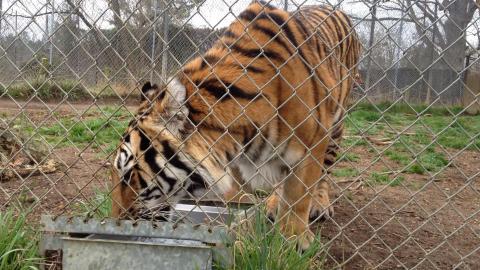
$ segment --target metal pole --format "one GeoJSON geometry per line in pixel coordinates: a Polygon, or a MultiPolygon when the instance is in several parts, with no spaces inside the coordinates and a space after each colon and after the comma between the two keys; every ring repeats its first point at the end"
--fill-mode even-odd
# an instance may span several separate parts
{"type": "Polygon", "coordinates": [[[162,8],[163,14],[163,38],[162,59],[162,78],[164,82],[166,82],[168,78],[168,65],[169,37],[168,33],[169,29],[169,19],[170,19],[168,15],[169,1],[167,4],[164,0],[162,1],[163,5],[163,10],[162,8]]]}
{"type": "Polygon", "coordinates": [[[1,37],[2,29],[2,21],[4,16],[3,15],[3,0],[0,0],[0,35],[1,37]]]}
{"type": "MultiPolygon", "coordinates": [[[[51,0],[51,6],[50,23],[50,32],[53,36],[54,28],[54,0],[51,0]]],[[[49,37],[50,41],[49,52],[49,65],[51,66],[53,62],[53,38],[51,37],[49,37]]]]}
{"type": "Polygon", "coordinates": [[[394,88],[393,99],[397,98],[395,93],[397,89],[398,76],[399,74],[400,64],[402,48],[402,44],[404,20],[403,21],[404,15],[404,10],[402,9],[401,15],[401,19],[400,23],[398,36],[397,43],[398,43],[396,55],[398,62],[396,63],[394,79],[394,88]]]}
{"type": "MultiPolygon", "coordinates": [[[[15,14],[15,36],[18,36],[18,12],[16,9],[15,14]]],[[[14,62],[16,66],[17,64],[17,48],[16,44],[17,42],[15,38],[14,45],[14,62]]]]}
{"type": "Polygon", "coordinates": [[[370,28],[369,42],[367,63],[366,72],[365,89],[366,87],[367,91],[370,86],[371,67],[372,53],[372,49],[374,41],[375,24],[376,14],[376,2],[373,2],[372,10],[371,12],[372,18],[370,28]]]}
{"type": "Polygon", "coordinates": [[[151,64],[150,81],[153,81],[153,76],[155,65],[155,60],[154,62],[155,57],[155,53],[156,33],[157,13],[158,5],[157,0],[154,0],[154,6],[153,4],[154,12],[154,16],[152,30],[152,44],[151,59],[151,64]]]}
{"type": "MultiPolygon", "coordinates": [[[[429,104],[431,103],[433,86],[433,76],[432,71],[434,71],[433,64],[432,66],[433,61],[435,48],[436,32],[436,24],[439,22],[435,22],[433,26],[431,27],[433,27],[432,42],[431,40],[432,47],[430,51],[429,60],[428,64],[430,65],[429,69],[427,73],[428,78],[427,79],[428,84],[427,87],[426,99],[426,103],[429,104]]],[[[438,5],[439,4],[435,3],[434,12],[434,20],[437,20],[438,5]]]]}
{"type": "Polygon", "coordinates": [[[284,10],[287,11],[288,11],[288,0],[284,0],[284,10]]]}
{"type": "Polygon", "coordinates": [[[46,12],[45,21],[45,42],[47,42],[49,37],[49,20],[48,11],[48,7],[50,3],[50,0],[47,0],[47,4],[45,6],[45,14],[46,12]]]}

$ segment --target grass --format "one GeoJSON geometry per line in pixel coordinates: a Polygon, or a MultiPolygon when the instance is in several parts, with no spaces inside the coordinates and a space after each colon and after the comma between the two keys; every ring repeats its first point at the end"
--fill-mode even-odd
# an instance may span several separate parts
{"type": "Polygon", "coordinates": [[[365,151],[376,154],[385,146],[380,146],[368,141],[366,137],[390,140],[392,144],[383,154],[389,159],[401,166],[406,173],[424,174],[428,172],[433,173],[437,172],[449,164],[445,151],[466,149],[476,151],[480,150],[480,115],[461,115],[462,108],[458,107],[428,107],[420,105],[412,106],[405,104],[382,103],[377,105],[367,104],[359,104],[352,109],[346,119],[346,138],[341,145],[345,148],[363,146],[365,151]]]}
{"type": "Polygon", "coordinates": [[[423,174],[427,172],[437,172],[448,164],[448,162],[444,155],[444,154],[430,150],[417,156],[415,163],[408,168],[407,171],[412,173],[423,174]]]}
{"type": "Polygon", "coordinates": [[[95,189],[93,197],[88,199],[85,201],[81,201],[77,202],[74,206],[74,213],[81,216],[90,217],[101,219],[108,218],[106,217],[111,217],[112,208],[112,201],[110,193],[108,190],[95,189]]]}
{"type": "Polygon", "coordinates": [[[337,177],[353,177],[358,175],[359,173],[357,169],[353,168],[341,168],[333,170],[332,174],[337,177]]]}
{"type": "MultiPolygon", "coordinates": [[[[424,145],[430,143],[434,139],[436,143],[447,148],[460,149],[466,148],[472,150],[476,150],[480,149],[480,137],[477,136],[480,132],[480,115],[471,116],[469,115],[456,115],[463,110],[459,107],[434,107],[428,108],[421,105],[410,106],[407,104],[400,104],[382,103],[377,105],[367,104],[359,104],[352,109],[345,121],[348,134],[357,135],[371,135],[389,137],[393,137],[392,134],[385,133],[386,130],[393,132],[398,132],[401,134],[405,127],[411,126],[409,132],[414,132],[415,136],[399,135],[402,142],[424,145]]],[[[365,145],[366,143],[355,139],[346,141],[344,145],[365,145]]],[[[398,142],[396,146],[403,148],[402,143],[398,142]]]]}
{"type": "MultiPolygon", "coordinates": [[[[271,223],[265,215],[263,211],[257,211],[252,221],[246,221],[247,224],[237,231],[237,238],[235,243],[229,245],[233,247],[233,257],[234,263],[232,269],[253,270],[261,269],[280,270],[322,269],[324,261],[324,248],[318,239],[304,252],[298,252],[295,240],[287,240],[280,232],[278,226],[272,226],[271,223]]],[[[224,269],[218,265],[216,269],[224,269]]]]}
{"type": "Polygon", "coordinates": [[[90,93],[88,91],[82,84],[75,80],[63,79],[50,79],[43,76],[37,76],[37,77],[21,82],[11,84],[7,87],[2,87],[0,90],[0,96],[4,95],[8,95],[16,99],[26,99],[35,96],[43,100],[62,100],[60,99],[76,100],[85,99],[91,97],[90,93]]]}
{"type": "Polygon", "coordinates": [[[32,125],[29,120],[20,117],[15,124],[19,126],[29,134],[35,137],[41,136],[44,139],[52,146],[62,147],[71,146],[84,147],[88,145],[95,149],[100,149],[102,154],[107,155],[115,150],[123,133],[127,126],[130,119],[130,113],[125,109],[118,110],[113,107],[104,107],[101,111],[95,110],[87,112],[81,117],[77,117],[70,115],[55,115],[56,121],[44,124],[37,128],[32,125]]]}
{"type": "Polygon", "coordinates": [[[8,210],[0,213],[0,269],[17,270],[36,269],[40,260],[37,248],[38,240],[38,235],[27,223],[26,214],[22,213],[16,216],[12,210],[8,210]]]}
{"type": "Polygon", "coordinates": [[[392,179],[391,178],[388,174],[383,174],[375,172],[370,175],[370,176],[367,182],[372,185],[388,185],[392,187],[398,186],[399,185],[405,180],[403,176],[397,176],[392,179]]]}
{"type": "Polygon", "coordinates": [[[360,160],[360,156],[356,154],[351,152],[346,152],[348,153],[343,153],[338,159],[344,161],[354,162],[358,162],[360,160]]]}

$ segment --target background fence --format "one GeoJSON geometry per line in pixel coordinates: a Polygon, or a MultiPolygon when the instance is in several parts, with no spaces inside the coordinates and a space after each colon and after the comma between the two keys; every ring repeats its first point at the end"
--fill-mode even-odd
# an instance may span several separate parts
{"type": "MultiPolygon", "coordinates": [[[[330,4],[343,10],[352,17],[363,46],[363,54],[359,66],[361,79],[352,94],[352,106],[346,119],[347,130],[338,160],[328,177],[332,185],[336,217],[319,226],[329,248],[326,257],[328,267],[362,268],[477,269],[480,265],[480,116],[480,38],[479,3],[472,0],[412,0],[378,1],[373,0],[317,1],[274,0],[271,4],[291,11],[308,4],[330,4]]],[[[160,82],[177,71],[184,63],[208,49],[233,19],[251,1],[137,0],[0,0],[0,209],[36,209],[27,216],[34,221],[42,214],[108,216],[108,166],[122,134],[133,113],[140,85],[146,80],[160,82]]]]}

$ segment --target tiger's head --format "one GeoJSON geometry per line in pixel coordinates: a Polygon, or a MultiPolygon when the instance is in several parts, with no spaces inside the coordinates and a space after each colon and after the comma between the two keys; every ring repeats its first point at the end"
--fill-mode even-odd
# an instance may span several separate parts
{"type": "Polygon", "coordinates": [[[187,154],[182,149],[184,136],[188,127],[188,109],[184,105],[186,98],[186,89],[177,79],[173,79],[166,86],[161,87],[147,83],[142,87],[142,96],[140,105],[134,120],[132,120],[123,136],[112,165],[112,171],[111,175],[113,184],[112,199],[112,216],[122,218],[166,220],[171,210],[171,206],[180,198],[204,192],[207,188],[207,171],[202,168],[197,168],[197,163],[187,154]]]}

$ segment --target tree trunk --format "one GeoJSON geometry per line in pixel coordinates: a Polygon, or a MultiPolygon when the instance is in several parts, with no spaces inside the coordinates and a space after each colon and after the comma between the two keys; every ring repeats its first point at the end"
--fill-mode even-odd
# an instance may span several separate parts
{"type": "Polygon", "coordinates": [[[464,63],[466,55],[466,50],[467,46],[466,39],[466,29],[473,16],[476,9],[475,4],[472,0],[445,0],[442,4],[446,9],[447,19],[444,24],[445,42],[444,54],[439,66],[438,79],[436,86],[434,86],[435,91],[439,94],[444,102],[452,104],[456,104],[461,101],[463,94],[463,82],[462,84],[463,72],[465,67],[464,63]]]}
{"type": "MultiPolygon", "coordinates": [[[[127,48],[126,48],[124,40],[129,38],[122,38],[124,33],[127,31],[121,18],[121,9],[120,5],[119,0],[111,0],[110,4],[110,8],[111,8],[114,14],[114,18],[113,22],[116,30],[115,36],[117,37],[113,40],[115,40],[114,47],[116,51],[121,57],[122,58],[119,62],[124,62],[126,57],[127,48]]],[[[117,67],[118,66],[123,66],[124,63],[115,63],[117,67]]]]}
{"type": "Polygon", "coordinates": [[[371,69],[372,53],[374,40],[375,34],[374,36],[375,31],[376,11],[376,3],[374,3],[371,11],[372,19],[370,26],[369,42],[368,44],[367,53],[368,55],[366,69],[367,75],[366,73],[365,87],[368,89],[370,87],[371,73],[371,69]]]}

